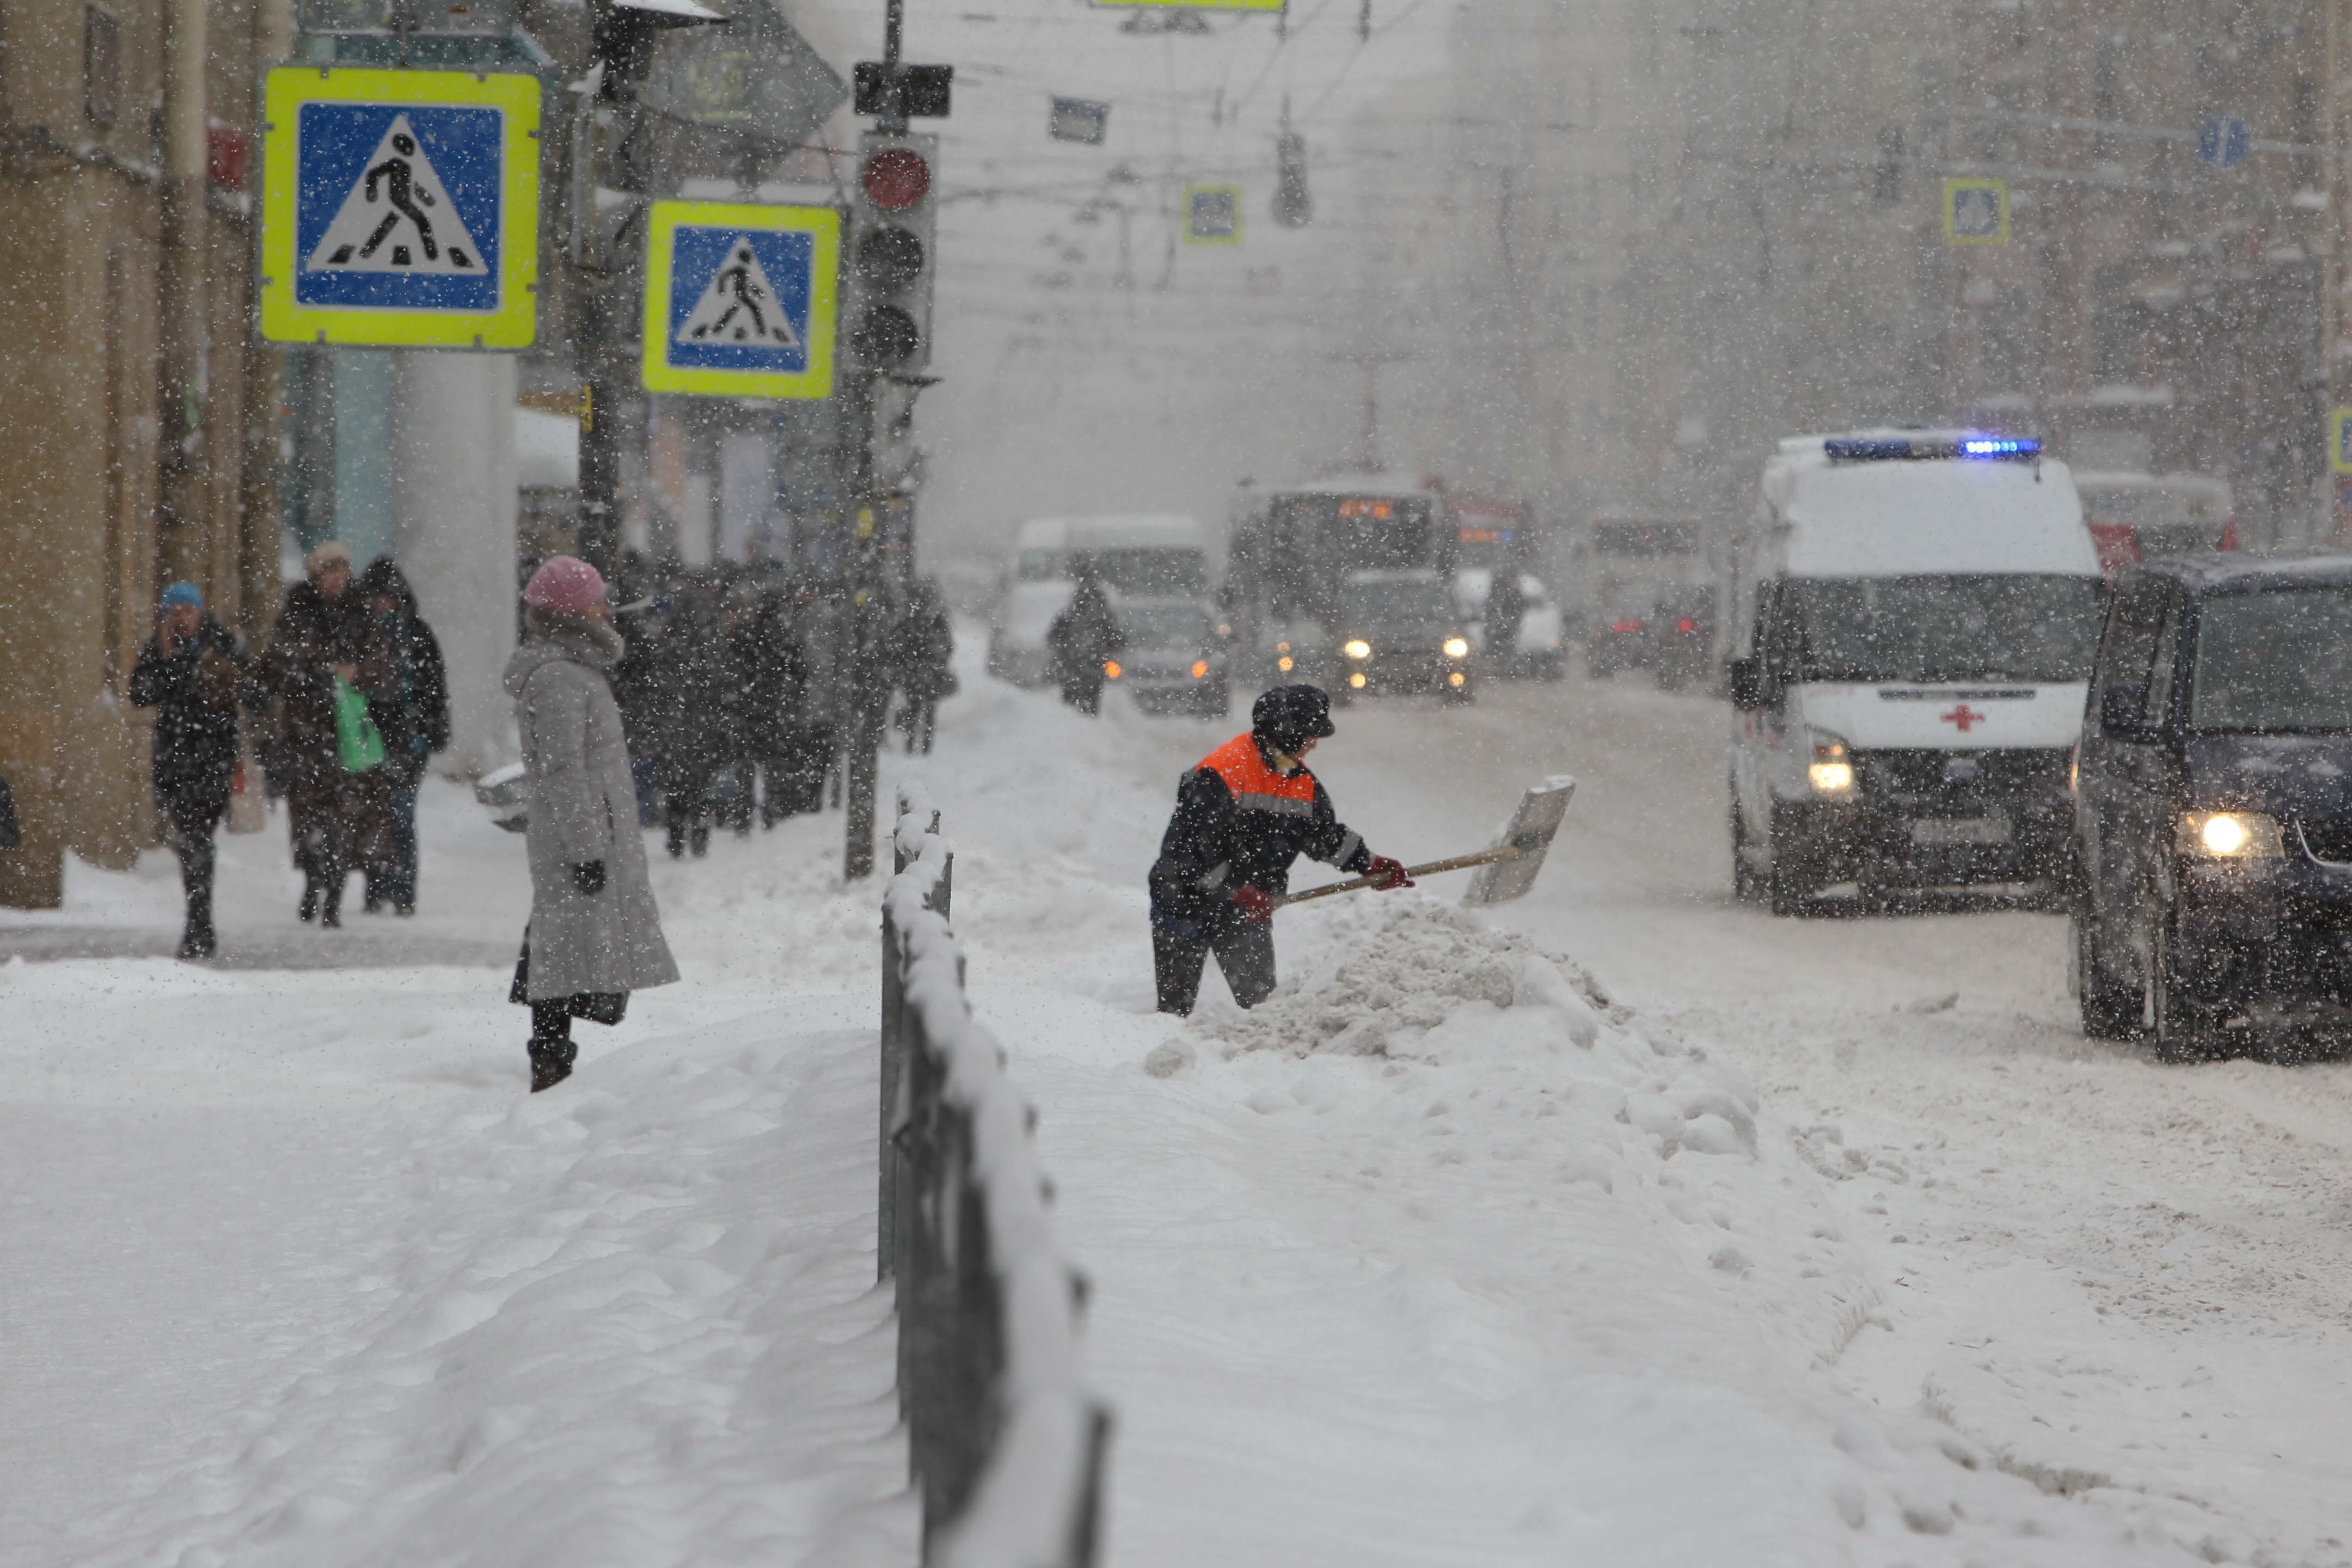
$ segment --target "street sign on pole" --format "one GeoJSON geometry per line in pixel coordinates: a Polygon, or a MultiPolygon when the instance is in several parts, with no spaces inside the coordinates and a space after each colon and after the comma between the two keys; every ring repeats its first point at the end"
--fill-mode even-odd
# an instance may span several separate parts
{"type": "Polygon", "coordinates": [[[2010,210],[2006,181],[1995,178],[1964,177],[1945,179],[1943,186],[1943,216],[1947,242],[1953,245],[2000,245],[2010,238],[2010,210]]]}
{"type": "Polygon", "coordinates": [[[2328,417],[2328,453],[2331,471],[2340,475],[2352,475],[2352,407],[2338,406],[2330,410],[2328,417]]]}
{"type": "Polygon", "coordinates": [[[1235,247],[1242,243],[1243,221],[1243,192],[1240,186],[1219,184],[1188,184],[1183,191],[1183,241],[1190,245],[1235,247]]]}
{"type": "Polygon", "coordinates": [[[1053,140],[1101,146],[1106,140],[1110,105],[1107,102],[1055,96],[1050,98],[1048,133],[1053,140]]]}
{"type": "Polygon", "coordinates": [[[2251,133],[2245,121],[2235,115],[2217,115],[2208,120],[2200,129],[2196,142],[2197,153],[2203,163],[2225,169],[2233,167],[2243,161],[2251,150],[2251,133]]]}
{"type": "Polygon", "coordinates": [[[540,82],[520,73],[286,67],[267,73],[259,248],[259,332],[275,342],[453,349],[521,350],[535,339],[538,278],[540,82]]]}
{"type": "Polygon", "coordinates": [[[649,210],[643,326],[643,385],[651,392],[782,399],[822,399],[833,396],[842,216],[831,208],[665,200],[649,210]]]}

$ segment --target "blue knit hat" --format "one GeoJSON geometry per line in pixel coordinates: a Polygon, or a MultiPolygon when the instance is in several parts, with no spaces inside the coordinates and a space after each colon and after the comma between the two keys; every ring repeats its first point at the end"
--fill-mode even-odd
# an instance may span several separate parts
{"type": "Polygon", "coordinates": [[[161,606],[166,613],[184,605],[202,609],[204,601],[200,590],[192,583],[184,580],[172,583],[161,595],[161,606]]]}

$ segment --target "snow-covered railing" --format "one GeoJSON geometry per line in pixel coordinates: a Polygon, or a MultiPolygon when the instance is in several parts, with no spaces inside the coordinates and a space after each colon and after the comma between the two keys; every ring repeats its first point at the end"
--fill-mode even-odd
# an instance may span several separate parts
{"type": "Polygon", "coordinates": [[[963,989],[964,958],[948,923],[952,852],[920,785],[899,788],[895,875],[884,899],[880,1269],[898,1282],[899,1395],[924,1512],[924,1563],[945,1568],[1089,1568],[1095,1558],[1109,1415],[1081,1379],[1076,1340],[1079,1283],[1051,1234],[1047,1185],[1030,1142],[1034,1114],[1010,1083],[997,1040],[973,1019],[963,989]]]}

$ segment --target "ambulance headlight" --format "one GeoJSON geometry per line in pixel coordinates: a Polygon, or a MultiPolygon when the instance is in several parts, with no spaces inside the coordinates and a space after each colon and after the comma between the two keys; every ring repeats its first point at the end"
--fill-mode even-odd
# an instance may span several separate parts
{"type": "Polygon", "coordinates": [[[2194,858],[2210,859],[2276,858],[2284,855],[2282,829],[2276,818],[2264,814],[2242,811],[2191,811],[2183,815],[2176,842],[2180,853],[2194,858]]]}
{"type": "Polygon", "coordinates": [[[1369,643],[1360,639],[1348,641],[1343,646],[1343,651],[1349,658],[1360,660],[1367,659],[1371,656],[1372,648],[1369,643]]]}
{"type": "Polygon", "coordinates": [[[1456,637],[1446,639],[1442,645],[1444,655],[1449,658],[1466,658],[1470,650],[1470,645],[1465,637],[1456,637]]]}
{"type": "Polygon", "coordinates": [[[1855,790],[1856,777],[1850,749],[1843,739],[1816,731],[1811,740],[1811,759],[1808,767],[1808,782],[1816,795],[1832,798],[1850,797],[1855,790]]]}

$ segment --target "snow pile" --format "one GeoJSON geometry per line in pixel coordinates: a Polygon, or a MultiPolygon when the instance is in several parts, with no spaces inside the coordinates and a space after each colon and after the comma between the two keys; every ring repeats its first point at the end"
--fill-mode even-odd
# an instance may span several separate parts
{"type": "Polygon", "coordinates": [[[367,1290],[373,1310],[285,1359],[277,1389],[243,1414],[194,1469],[101,1531],[154,1568],[385,1568],[428,1562],[454,1568],[517,1564],[899,1563],[916,1552],[890,1372],[891,1300],[873,1281],[871,1238],[871,1034],[864,1030],[807,1031],[804,1019],[770,1014],[605,1054],[561,1095],[473,1101],[436,1129],[411,1122],[399,1180],[411,1204],[367,1290]]]}

